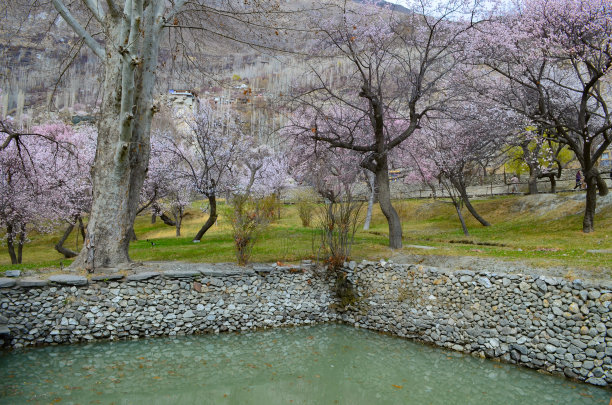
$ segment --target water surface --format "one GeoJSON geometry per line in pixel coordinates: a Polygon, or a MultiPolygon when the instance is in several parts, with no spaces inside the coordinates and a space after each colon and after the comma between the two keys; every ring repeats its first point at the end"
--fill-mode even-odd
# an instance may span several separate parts
{"type": "Polygon", "coordinates": [[[502,364],[432,347],[393,337],[340,325],[315,326],[246,333],[194,336],[34,348],[0,353],[0,404],[176,404],[348,404],[445,404],[608,404],[612,392],[510,365],[502,364]]]}

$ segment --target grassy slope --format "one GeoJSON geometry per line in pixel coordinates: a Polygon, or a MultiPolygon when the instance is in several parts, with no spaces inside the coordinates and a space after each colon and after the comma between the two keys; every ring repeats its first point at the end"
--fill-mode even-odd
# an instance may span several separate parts
{"type": "MultiPolygon", "coordinates": [[[[599,255],[587,253],[587,249],[612,249],[612,207],[608,207],[596,216],[596,233],[584,234],[580,231],[582,216],[573,213],[580,211],[580,205],[570,204],[546,214],[522,213],[517,209],[521,197],[510,196],[477,201],[473,205],[494,225],[486,228],[479,225],[466,210],[465,215],[471,235],[464,238],[452,205],[437,200],[411,200],[395,203],[403,220],[405,244],[437,246],[437,250],[429,251],[404,247],[404,253],[459,255],[466,255],[507,259],[525,259],[532,265],[543,266],[569,265],[599,272],[612,267],[612,254],[599,255]],[[472,243],[493,243],[499,246],[467,244],[472,243]]],[[[198,262],[229,262],[235,260],[230,228],[222,207],[219,223],[206,234],[201,243],[192,243],[191,239],[205,219],[198,209],[192,209],[184,222],[182,237],[174,237],[175,230],[159,221],[150,225],[150,217],[144,216],[137,218],[135,227],[139,240],[131,245],[131,257],[135,260],[178,260],[198,262]]],[[[281,220],[274,223],[260,238],[253,252],[253,261],[260,262],[282,261],[293,262],[313,256],[314,230],[301,227],[294,206],[284,206],[281,220]]],[[[61,257],[52,247],[59,236],[61,229],[55,235],[32,235],[32,242],[24,248],[24,265],[11,266],[5,246],[0,249],[0,271],[12,268],[58,267],[61,257]]],[[[355,259],[377,259],[391,256],[392,252],[386,245],[387,226],[380,211],[376,209],[370,231],[358,231],[353,254],[355,259]]],[[[74,232],[66,246],[75,248],[74,232]]]]}

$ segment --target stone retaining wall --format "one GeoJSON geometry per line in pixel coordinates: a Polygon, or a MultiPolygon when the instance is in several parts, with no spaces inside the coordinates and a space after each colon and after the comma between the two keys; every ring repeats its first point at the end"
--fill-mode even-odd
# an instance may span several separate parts
{"type": "Polygon", "coordinates": [[[314,276],[308,268],[268,267],[234,271],[220,270],[148,272],[126,276],[101,276],[88,279],[77,276],[51,276],[49,280],[0,278],[0,338],[4,336],[3,344],[16,348],[31,345],[151,336],[246,330],[257,328],[296,325],[335,321],[412,338],[455,350],[549,371],[603,386],[612,385],[612,283],[589,284],[578,280],[465,271],[446,271],[414,265],[401,265],[383,262],[350,263],[345,269],[356,288],[358,299],[347,311],[337,313],[331,285],[314,276]]]}
{"type": "Polygon", "coordinates": [[[342,315],[343,321],[356,326],[413,338],[459,351],[502,360],[575,378],[600,386],[612,385],[612,283],[591,284],[577,280],[572,281],[560,278],[494,274],[483,272],[461,271],[449,272],[416,265],[399,265],[383,262],[377,263],[363,263],[347,271],[358,292],[357,309],[342,315]]]}
{"type": "Polygon", "coordinates": [[[279,268],[261,268],[258,273],[252,270],[236,271],[208,271],[200,272],[186,271],[150,272],[135,274],[123,280],[91,280],[77,276],[52,276],[49,281],[25,279],[0,279],[0,315],[10,334],[3,343],[15,348],[31,345],[152,336],[247,330],[257,328],[309,324],[334,320],[337,316],[330,311],[331,298],[329,286],[313,278],[312,274],[301,269],[279,268]]]}

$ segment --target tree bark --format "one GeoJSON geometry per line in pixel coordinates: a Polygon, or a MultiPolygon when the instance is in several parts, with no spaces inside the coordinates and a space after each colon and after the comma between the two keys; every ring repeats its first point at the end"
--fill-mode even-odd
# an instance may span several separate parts
{"type": "Polygon", "coordinates": [[[462,215],[460,206],[457,202],[453,201],[453,205],[454,205],[459,219],[462,227],[463,232],[465,236],[469,236],[468,228],[467,228],[463,215],[462,215]]]}
{"type": "Polygon", "coordinates": [[[18,264],[17,258],[14,247],[13,228],[12,224],[8,224],[7,227],[7,247],[9,255],[11,259],[11,264],[18,264]]]}
{"type": "Polygon", "coordinates": [[[57,251],[61,254],[66,258],[71,258],[76,257],[78,253],[75,252],[70,249],[63,246],[64,243],[72,232],[74,228],[75,224],[69,223],[60,240],[56,243],[54,247],[56,251],[57,251]]]}
{"type": "Polygon", "coordinates": [[[459,192],[464,203],[466,207],[473,217],[477,220],[484,226],[490,226],[491,224],[482,217],[478,213],[472,205],[467,194],[466,188],[462,181],[454,181],[453,184],[459,192]]]}
{"type": "Polygon", "coordinates": [[[587,185],[586,194],[586,198],[585,211],[583,221],[583,233],[589,233],[594,231],[594,219],[596,206],[597,192],[597,181],[596,176],[591,175],[587,175],[585,180],[587,185]]]}
{"type": "Polygon", "coordinates": [[[377,169],[375,175],[378,188],[378,201],[384,216],[387,220],[389,229],[389,247],[393,249],[398,249],[402,248],[402,234],[401,221],[399,216],[391,203],[391,197],[389,180],[388,175],[388,165],[386,157],[378,158],[377,169]]]}
{"type": "Polygon", "coordinates": [[[25,231],[22,230],[19,234],[18,249],[17,256],[17,260],[18,264],[22,264],[22,257],[23,247],[25,243],[26,235],[25,231]]]}
{"type": "Polygon", "coordinates": [[[209,205],[210,207],[210,212],[209,217],[202,227],[193,239],[193,241],[200,241],[203,236],[212,225],[216,222],[217,218],[217,214],[216,195],[213,194],[208,196],[209,205]]]}
{"type": "Polygon", "coordinates": [[[160,218],[166,225],[171,226],[176,226],[176,224],[174,220],[173,220],[164,213],[162,212],[160,216],[159,216],[160,218]]]}
{"type": "Polygon", "coordinates": [[[528,193],[529,195],[533,195],[538,194],[538,187],[537,182],[538,178],[537,175],[537,171],[530,166],[529,172],[528,185],[528,193]]]}
{"type": "Polygon", "coordinates": [[[155,224],[156,222],[157,215],[154,213],[152,213],[151,216],[151,224],[155,224]]]}
{"type": "Polygon", "coordinates": [[[79,230],[84,241],[86,237],[86,232],[84,224],[81,216],[78,217],[79,230]]]}
{"type": "Polygon", "coordinates": [[[373,206],[375,202],[376,196],[375,175],[370,171],[365,169],[365,173],[367,178],[367,183],[370,190],[370,195],[368,200],[368,204],[366,216],[364,223],[363,230],[369,230],[370,225],[372,216],[373,206]]]}
{"type": "Polygon", "coordinates": [[[597,172],[596,177],[596,182],[599,195],[600,196],[606,196],[609,192],[608,187],[605,181],[599,172],[597,172]]]}
{"type": "Polygon", "coordinates": [[[176,232],[176,237],[180,237],[181,235],[180,230],[181,232],[181,226],[184,213],[183,212],[182,208],[178,207],[176,207],[172,209],[172,213],[174,217],[175,226],[176,232]]]}
{"type": "MultiPolygon", "coordinates": [[[[145,6],[142,0],[135,0],[127,3],[123,14],[109,15],[105,19],[106,49],[97,52],[105,67],[102,102],[98,124],[98,137],[93,172],[93,201],[84,246],[71,267],[92,272],[101,267],[113,267],[130,261],[128,250],[142,186],[148,164],[150,149],[150,128],[153,112],[153,93],[159,50],[160,38],[163,22],[161,18],[165,1],[149,1],[145,6]]],[[[60,12],[61,4],[55,0],[54,4],[60,12]]],[[[98,44],[93,41],[91,45],[95,48],[98,44]]]]}

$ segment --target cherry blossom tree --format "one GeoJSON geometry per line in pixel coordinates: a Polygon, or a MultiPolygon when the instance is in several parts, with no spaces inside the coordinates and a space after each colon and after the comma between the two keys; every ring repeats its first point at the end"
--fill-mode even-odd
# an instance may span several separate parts
{"type": "Polygon", "coordinates": [[[399,216],[392,206],[388,174],[390,153],[413,134],[420,126],[420,121],[436,110],[441,109],[453,94],[444,90],[448,84],[448,76],[463,56],[462,46],[473,23],[470,18],[465,19],[464,2],[431,3],[424,1],[409,4],[412,11],[405,14],[395,13],[371,4],[343,5],[334,11],[315,14],[311,22],[320,34],[313,47],[313,54],[317,56],[310,59],[310,85],[294,89],[297,107],[295,111],[301,117],[311,117],[310,125],[301,127],[303,134],[310,130],[312,138],[335,147],[355,151],[361,155],[360,165],[375,174],[379,205],[389,225],[389,244],[393,249],[402,247],[402,230],[399,216]],[[338,63],[346,69],[339,78],[330,73],[338,63]]]}
{"type": "MultiPolygon", "coordinates": [[[[435,181],[444,187],[451,199],[461,223],[464,234],[469,235],[461,210],[464,205],[476,220],[484,226],[491,226],[475,209],[470,202],[466,187],[470,178],[478,171],[479,162],[492,156],[498,154],[505,139],[503,130],[500,134],[491,124],[495,122],[499,123],[503,121],[500,116],[495,114],[495,110],[489,109],[488,120],[482,120],[479,109],[469,114],[469,109],[465,104],[449,117],[437,117],[433,119],[423,121],[423,128],[413,135],[401,148],[407,166],[412,169],[412,175],[407,177],[408,181],[419,178],[425,183],[431,183],[435,181]],[[418,150],[418,154],[413,151],[418,150]]],[[[502,116],[504,111],[498,111],[502,116]]]]}
{"type": "Polygon", "coordinates": [[[475,56],[475,66],[472,76],[473,82],[482,95],[510,110],[523,114],[540,131],[544,131],[558,143],[567,145],[573,151],[581,165],[587,186],[583,231],[591,233],[594,229],[594,218],[598,188],[601,196],[607,194],[608,190],[597,169],[597,162],[606,148],[612,143],[612,118],[609,105],[610,81],[606,80],[612,66],[612,26],[610,22],[611,4],[604,0],[522,0],[504,15],[480,27],[480,31],[468,51],[475,56]]]}
{"type": "MultiPolygon", "coordinates": [[[[87,130],[82,137],[76,135],[71,128],[61,123],[49,123],[33,128],[32,132],[42,136],[19,137],[0,151],[0,226],[6,229],[5,237],[12,264],[21,263],[23,247],[28,240],[28,234],[32,229],[41,232],[50,232],[64,219],[75,221],[88,207],[89,199],[87,130]]],[[[0,132],[0,142],[5,141],[10,134],[0,132]]]]}
{"type": "Polygon", "coordinates": [[[62,236],[54,247],[59,252],[67,258],[76,257],[77,253],[65,247],[64,243],[76,225],[84,242],[85,238],[85,228],[83,222],[83,216],[91,210],[91,196],[92,184],[91,171],[95,154],[95,148],[97,136],[97,131],[95,127],[88,125],[80,125],[75,129],[63,123],[53,123],[40,126],[37,130],[41,133],[51,135],[64,146],[64,154],[54,154],[55,164],[58,168],[55,172],[56,177],[61,185],[61,192],[55,192],[53,205],[58,212],[58,216],[68,224],[62,236]]]}
{"type": "Polygon", "coordinates": [[[209,217],[195,236],[193,241],[199,241],[206,232],[217,220],[217,196],[224,192],[231,190],[235,184],[233,171],[245,146],[236,113],[229,109],[222,111],[213,110],[207,103],[202,103],[198,112],[192,117],[185,117],[184,121],[187,126],[185,133],[179,136],[165,135],[163,140],[166,150],[175,156],[179,163],[175,170],[175,177],[183,179],[189,182],[191,189],[208,199],[209,207],[209,217]]]}

